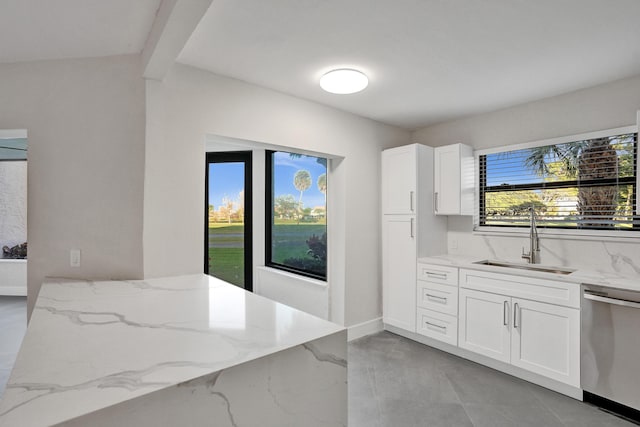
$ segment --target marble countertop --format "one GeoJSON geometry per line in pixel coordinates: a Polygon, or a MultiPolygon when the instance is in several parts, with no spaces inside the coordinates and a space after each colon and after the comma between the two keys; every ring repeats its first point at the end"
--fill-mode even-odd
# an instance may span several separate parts
{"type": "MultiPolygon", "coordinates": [[[[418,258],[418,263],[424,263],[465,268],[530,277],[534,277],[550,279],[579,284],[588,284],[635,291],[640,291],[640,275],[624,275],[610,272],[594,271],[580,268],[576,269],[570,274],[560,274],[529,270],[477,264],[476,262],[487,259],[465,255],[444,254],[442,255],[418,258]]],[[[549,268],[557,267],[565,269],[572,269],[572,266],[549,266],[536,264],[536,266],[551,267],[549,268]]]]}
{"type": "Polygon", "coordinates": [[[47,279],[41,290],[6,390],[0,402],[0,426],[42,426],[55,424],[149,393],[172,386],[338,332],[345,328],[248,292],[204,274],[136,281],[83,281],[59,279],[47,279]]]}

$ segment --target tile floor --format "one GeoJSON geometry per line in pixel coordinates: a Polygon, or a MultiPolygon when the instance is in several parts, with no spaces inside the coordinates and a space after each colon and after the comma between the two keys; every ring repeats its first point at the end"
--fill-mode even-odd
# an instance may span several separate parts
{"type": "MultiPolygon", "coordinates": [[[[446,427],[626,427],[636,425],[602,411],[597,408],[504,374],[387,332],[382,332],[349,343],[349,427],[409,427],[413,426],[446,427]]],[[[26,327],[26,297],[0,297],[0,397],[3,391],[26,327]]]]}
{"type": "Polygon", "coordinates": [[[1,397],[7,382],[19,348],[26,330],[26,297],[20,297],[0,296],[0,397],[1,397]]]}
{"type": "Polygon", "coordinates": [[[447,427],[529,427],[619,427],[636,425],[592,406],[513,377],[387,332],[382,332],[349,343],[349,427],[408,427],[412,426],[447,427]]]}

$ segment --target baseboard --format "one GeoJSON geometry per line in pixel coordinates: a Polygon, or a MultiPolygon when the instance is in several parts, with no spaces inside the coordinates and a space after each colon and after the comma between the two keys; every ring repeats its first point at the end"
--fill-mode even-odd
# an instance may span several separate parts
{"type": "Polygon", "coordinates": [[[377,318],[348,327],[348,341],[350,341],[372,334],[383,331],[383,325],[381,317],[377,318]]]}
{"type": "Polygon", "coordinates": [[[27,291],[26,287],[14,286],[0,286],[0,296],[27,296],[27,291]]]}

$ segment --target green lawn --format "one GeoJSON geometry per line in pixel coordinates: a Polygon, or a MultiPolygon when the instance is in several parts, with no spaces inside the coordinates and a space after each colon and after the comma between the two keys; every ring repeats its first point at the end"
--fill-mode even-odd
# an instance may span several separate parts
{"type": "Polygon", "coordinates": [[[244,248],[213,248],[209,247],[209,273],[221,279],[244,288],[244,248]]]}
{"type": "Polygon", "coordinates": [[[273,237],[273,261],[280,263],[289,258],[303,258],[308,256],[307,253],[308,248],[306,241],[314,234],[318,236],[325,232],[325,226],[317,223],[311,224],[276,224],[273,237]]]}
{"type": "MultiPolygon", "coordinates": [[[[217,223],[209,227],[209,272],[217,277],[240,286],[244,286],[244,255],[243,242],[244,224],[233,224],[217,223]]],[[[319,236],[325,232],[325,225],[320,223],[303,223],[297,224],[295,220],[291,221],[283,221],[277,220],[275,225],[273,261],[280,263],[289,258],[301,258],[308,257],[306,240],[313,234],[319,236]]]]}

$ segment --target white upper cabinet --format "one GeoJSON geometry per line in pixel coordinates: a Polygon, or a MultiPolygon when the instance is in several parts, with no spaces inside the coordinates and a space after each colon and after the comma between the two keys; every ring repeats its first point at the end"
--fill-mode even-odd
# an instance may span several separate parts
{"type": "Polygon", "coordinates": [[[382,152],[382,194],[383,214],[415,214],[417,207],[416,200],[417,174],[418,148],[416,144],[411,144],[382,152]]]}
{"type": "Polygon", "coordinates": [[[437,215],[474,215],[474,203],[475,163],[473,155],[473,148],[462,144],[455,144],[441,147],[436,147],[434,151],[434,210],[437,215]]]}

